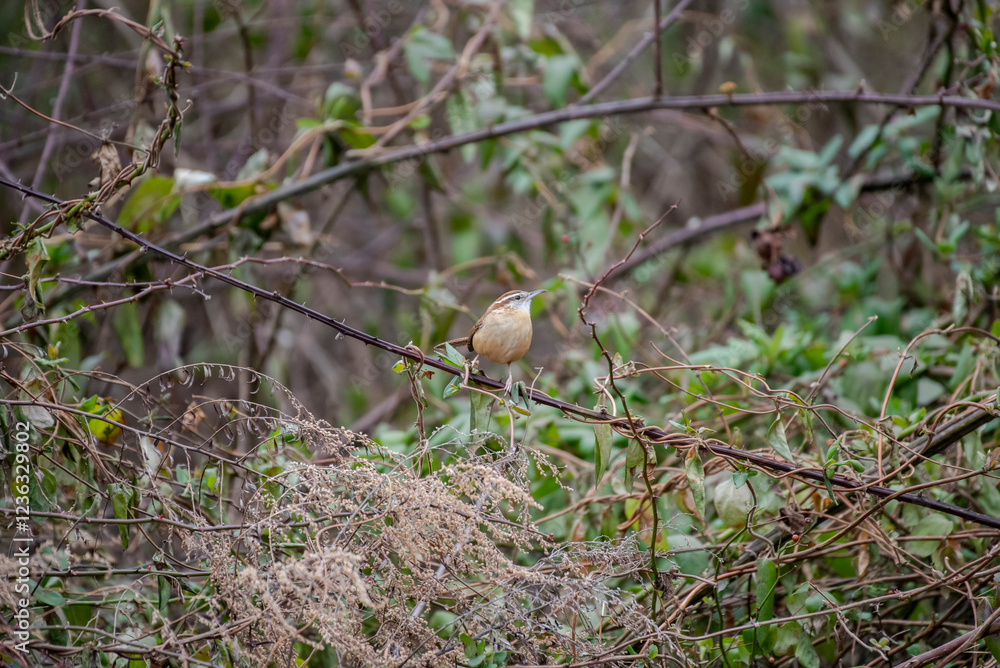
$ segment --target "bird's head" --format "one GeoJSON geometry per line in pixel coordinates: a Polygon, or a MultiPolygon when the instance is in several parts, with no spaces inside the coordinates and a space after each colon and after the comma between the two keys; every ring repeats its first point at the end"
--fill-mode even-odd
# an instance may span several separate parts
{"type": "Polygon", "coordinates": [[[507,292],[495,301],[492,308],[496,309],[505,308],[512,308],[526,311],[530,311],[531,302],[534,297],[546,291],[544,288],[539,290],[529,291],[516,290],[507,292]]]}

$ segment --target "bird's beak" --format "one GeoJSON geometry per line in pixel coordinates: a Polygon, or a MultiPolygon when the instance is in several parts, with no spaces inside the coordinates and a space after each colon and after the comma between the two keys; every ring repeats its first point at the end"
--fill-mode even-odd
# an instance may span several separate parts
{"type": "Polygon", "coordinates": [[[531,299],[536,296],[547,291],[546,289],[540,289],[531,292],[528,294],[528,298],[531,299]]]}

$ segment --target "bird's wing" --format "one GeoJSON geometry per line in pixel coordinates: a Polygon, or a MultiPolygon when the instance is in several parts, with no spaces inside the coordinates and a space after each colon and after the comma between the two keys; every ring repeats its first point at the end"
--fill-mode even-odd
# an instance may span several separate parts
{"type": "Polygon", "coordinates": [[[472,328],[467,338],[467,347],[470,352],[475,353],[474,342],[473,344],[475,334],[480,330],[483,325],[483,319],[480,319],[472,328]]]}

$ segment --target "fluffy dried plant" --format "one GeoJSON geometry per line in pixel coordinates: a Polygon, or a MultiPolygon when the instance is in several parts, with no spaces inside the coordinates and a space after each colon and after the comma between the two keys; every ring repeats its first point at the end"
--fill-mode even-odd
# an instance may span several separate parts
{"type": "MultiPolygon", "coordinates": [[[[201,613],[202,620],[230,642],[234,652],[260,666],[290,654],[295,643],[333,650],[340,665],[454,666],[464,653],[460,637],[489,638],[494,646],[532,663],[555,653],[587,657],[601,648],[590,639],[601,619],[643,634],[656,631],[641,607],[606,582],[633,574],[642,567],[643,555],[635,544],[575,543],[547,556],[547,538],[530,523],[530,510],[540,507],[530,494],[528,473],[538,455],[489,433],[460,434],[435,449],[451,453],[444,467],[428,472],[419,455],[404,456],[381,447],[366,436],[316,420],[295,401],[295,414],[242,416],[245,433],[264,434],[254,446],[259,455],[276,442],[272,434],[277,428],[325,457],[322,464],[292,460],[275,473],[248,480],[239,516],[240,529],[180,532],[189,559],[208,564],[213,595],[209,611],[201,613]],[[532,555],[518,563],[514,554],[532,555]]],[[[280,447],[268,455],[281,460],[280,447]]]]}

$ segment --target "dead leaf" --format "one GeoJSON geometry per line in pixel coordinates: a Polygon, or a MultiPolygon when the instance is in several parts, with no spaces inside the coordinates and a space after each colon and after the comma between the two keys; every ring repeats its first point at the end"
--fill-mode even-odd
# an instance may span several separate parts
{"type": "Polygon", "coordinates": [[[91,160],[99,166],[99,175],[88,183],[88,187],[94,189],[98,189],[102,188],[109,183],[113,183],[117,178],[122,169],[119,155],[115,146],[108,142],[104,142],[91,156],[91,160]]]}

